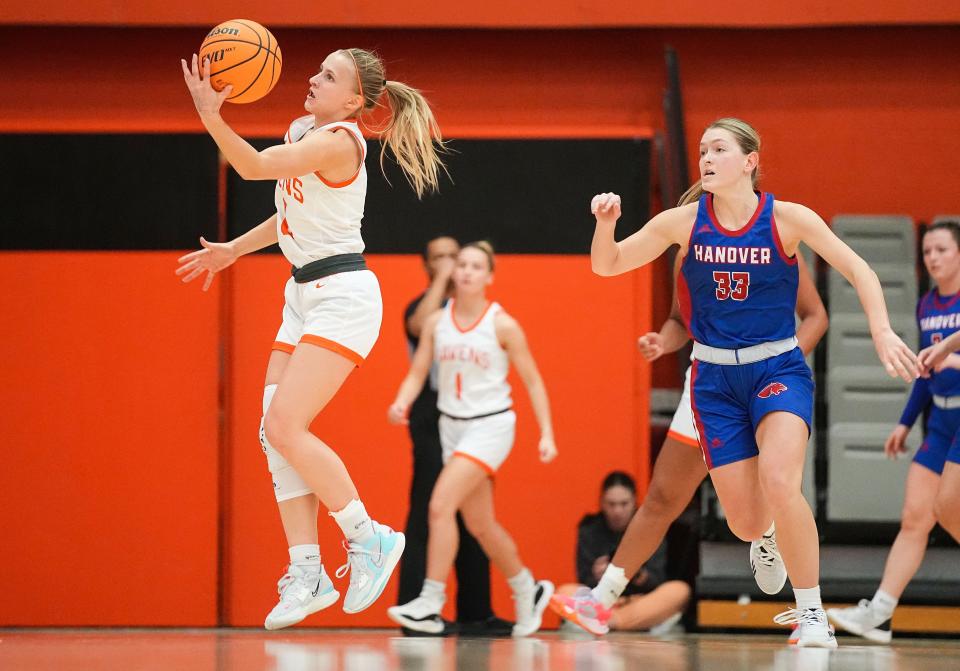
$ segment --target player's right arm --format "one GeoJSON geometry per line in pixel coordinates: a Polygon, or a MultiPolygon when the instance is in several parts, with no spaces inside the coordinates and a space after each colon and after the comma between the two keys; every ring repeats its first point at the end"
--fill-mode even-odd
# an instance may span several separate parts
{"type": "Polygon", "coordinates": [[[388,420],[393,424],[409,424],[408,417],[410,406],[417,397],[422,389],[430,370],[434,354],[434,334],[442,312],[438,311],[430,315],[424,323],[418,346],[412,360],[409,372],[401,384],[395,400],[388,409],[388,420]]]}
{"type": "Polygon", "coordinates": [[[960,349],[960,331],[957,331],[939,342],[929,347],[922,350],[918,355],[918,359],[923,373],[926,378],[932,370],[937,370],[947,357],[953,352],[960,349]]]}
{"type": "Polygon", "coordinates": [[[650,332],[638,338],[638,347],[642,356],[648,361],[654,361],[663,355],[677,351],[686,344],[690,336],[686,326],[682,319],[677,298],[677,285],[676,281],[684,257],[679,253],[675,256],[673,272],[674,281],[670,314],[661,327],[660,332],[650,332]]]}
{"type": "Polygon", "coordinates": [[[182,282],[187,283],[206,272],[207,276],[202,287],[205,292],[209,289],[216,274],[234,263],[239,257],[259,250],[278,242],[277,236],[276,213],[269,218],[246,233],[226,243],[210,243],[201,236],[200,241],[202,249],[186,254],[178,259],[179,265],[175,272],[179,276],[183,275],[182,282]]]}
{"type": "Polygon", "coordinates": [[[694,203],[666,210],[655,216],[638,231],[619,243],[614,240],[615,225],[621,214],[620,196],[612,193],[595,195],[591,203],[591,210],[596,218],[596,227],[591,248],[591,260],[593,271],[600,276],[612,276],[629,272],[654,260],[673,244],[680,245],[682,254],[686,254],[686,248],[698,205],[694,203]]]}
{"type": "Polygon", "coordinates": [[[426,319],[441,308],[446,297],[450,280],[455,264],[455,259],[445,258],[441,260],[430,286],[413,313],[407,320],[406,326],[409,334],[416,338],[420,337],[426,319]]]}

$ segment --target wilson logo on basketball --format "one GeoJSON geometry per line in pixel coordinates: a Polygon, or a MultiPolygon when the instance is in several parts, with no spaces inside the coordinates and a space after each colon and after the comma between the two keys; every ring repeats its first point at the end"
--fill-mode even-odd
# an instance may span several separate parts
{"type": "Polygon", "coordinates": [[[778,382],[773,382],[768,385],[758,393],[758,398],[767,398],[773,395],[778,395],[788,390],[788,387],[782,383],[778,382]]]}
{"type": "Polygon", "coordinates": [[[239,29],[235,28],[229,28],[217,26],[209,34],[208,32],[207,38],[218,35],[239,35],[239,29]]]}

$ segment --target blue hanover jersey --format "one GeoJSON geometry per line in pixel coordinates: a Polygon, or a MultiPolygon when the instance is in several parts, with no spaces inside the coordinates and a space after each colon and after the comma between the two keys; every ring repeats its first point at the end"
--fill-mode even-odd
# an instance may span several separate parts
{"type": "Polygon", "coordinates": [[[720,226],[713,209],[713,195],[708,193],[700,198],[697,214],[678,281],[678,299],[682,314],[695,341],[717,348],[737,349],[795,336],[795,313],[798,284],[797,257],[787,257],[780,242],[773,214],[774,198],[772,194],[760,193],[757,209],[750,220],[741,230],[729,231],[720,226]]]}
{"type": "MultiPolygon", "coordinates": [[[[922,297],[917,306],[917,319],[920,332],[920,344],[921,350],[941,341],[960,329],[960,294],[944,297],[934,288],[922,297]]],[[[939,372],[931,372],[929,383],[930,393],[942,396],[951,396],[960,395],[960,369],[946,368],[939,372]]]]}

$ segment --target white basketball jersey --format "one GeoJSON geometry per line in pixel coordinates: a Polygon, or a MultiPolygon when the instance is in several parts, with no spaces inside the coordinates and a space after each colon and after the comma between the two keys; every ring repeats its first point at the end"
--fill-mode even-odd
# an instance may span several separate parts
{"type": "Polygon", "coordinates": [[[462,326],[456,323],[453,312],[455,301],[451,299],[443,309],[434,334],[434,357],[438,367],[438,407],[441,412],[454,418],[471,418],[507,410],[512,406],[511,389],[507,381],[509,365],[508,355],[498,341],[494,324],[496,314],[502,309],[498,303],[493,301],[475,324],[462,326]]]}
{"type": "Polygon", "coordinates": [[[361,229],[367,184],[367,173],[365,167],[366,143],[356,123],[352,121],[329,123],[313,131],[313,117],[308,115],[292,122],[284,139],[285,143],[298,142],[309,132],[329,132],[335,129],[350,133],[359,145],[361,152],[360,168],[352,178],[340,183],[332,183],[315,172],[300,176],[278,180],[275,192],[279,246],[287,259],[295,267],[301,267],[313,261],[340,254],[359,253],[364,250],[361,229]]]}

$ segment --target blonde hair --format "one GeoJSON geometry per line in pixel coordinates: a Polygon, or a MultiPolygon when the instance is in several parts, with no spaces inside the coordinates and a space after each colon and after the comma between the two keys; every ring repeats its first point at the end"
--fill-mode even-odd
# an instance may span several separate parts
{"type": "MultiPolygon", "coordinates": [[[[760,151],[761,143],[760,135],[748,122],[732,117],[718,119],[709,125],[704,131],[717,128],[729,131],[733,136],[743,153],[747,154],[760,151]]],[[[678,207],[693,202],[698,201],[704,192],[699,179],[681,197],[678,202],[678,207]]],[[[751,174],[752,184],[755,189],[760,179],[759,164],[751,174]]]]}
{"type": "Polygon", "coordinates": [[[380,162],[383,172],[386,150],[388,146],[408,181],[420,199],[427,192],[436,192],[439,187],[439,175],[441,170],[446,172],[446,168],[438,153],[446,150],[439,127],[426,99],[418,90],[400,82],[386,80],[383,62],[377,54],[365,49],[352,48],[341,50],[351,57],[356,69],[358,90],[363,99],[358,115],[382,106],[380,99],[385,93],[391,112],[391,118],[384,128],[370,130],[380,135],[382,143],[380,162]]]}
{"type": "Polygon", "coordinates": [[[495,264],[494,255],[494,249],[491,243],[485,240],[476,241],[465,244],[461,249],[461,251],[468,248],[474,248],[483,252],[487,256],[490,272],[494,271],[495,264]]]}

